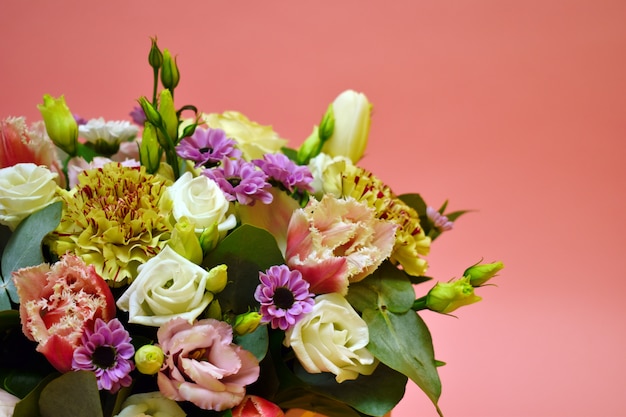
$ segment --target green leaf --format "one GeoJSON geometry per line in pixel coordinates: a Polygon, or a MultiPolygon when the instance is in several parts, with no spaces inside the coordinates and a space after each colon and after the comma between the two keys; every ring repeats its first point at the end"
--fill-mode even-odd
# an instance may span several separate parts
{"type": "Polygon", "coordinates": [[[233,342],[255,355],[255,356],[260,362],[264,358],[268,350],[269,342],[269,338],[267,326],[258,326],[254,332],[244,335],[235,337],[233,342]]]}
{"type": "Polygon", "coordinates": [[[45,236],[57,227],[61,218],[62,206],[62,202],[56,202],[32,214],[22,221],[11,236],[2,255],[2,274],[6,287],[13,302],[19,303],[19,299],[17,291],[11,278],[11,273],[21,268],[39,265],[45,261],[41,248],[41,243],[45,236]]]}
{"type": "Polygon", "coordinates": [[[432,401],[441,416],[441,412],[437,405],[438,400],[441,393],[441,385],[436,365],[430,332],[418,314],[412,311],[400,314],[396,314],[387,310],[378,310],[368,309],[363,312],[363,318],[368,325],[370,333],[370,342],[367,347],[379,360],[391,368],[407,376],[419,386],[432,401]]]}
{"type": "Polygon", "coordinates": [[[39,400],[41,393],[48,383],[58,377],[58,374],[51,374],[39,383],[29,394],[16,404],[14,411],[13,417],[40,417],[41,415],[39,407],[39,400]]]}
{"type": "Polygon", "coordinates": [[[361,375],[356,380],[345,381],[340,384],[336,382],[334,375],[330,373],[310,374],[299,365],[295,367],[295,372],[298,377],[308,384],[311,390],[350,406],[363,413],[370,416],[382,416],[391,410],[403,397],[407,381],[407,376],[393,370],[381,363],[371,376],[361,375]]]}
{"type": "Polygon", "coordinates": [[[4,389],[14,395],[20,398],[23,398],[37,386],[45,377],[39,373],[35,372],[13,370],[6,375],[3,382],[4,389]]]}
{"type": "Polygon", "coordinates": [[[228,268],[228,283],[224,290],[216,296],[224,312],[232,312],[236,314],[242,314],[258,308],[259,304],[254,298],[254,292],[259,283],[259,271],[266,271],[270,266],[283,264],[284,260],[273,236],[265,230],[250,225],[244,224],[230,234],[211,252],[204,259],[203,266],[210,268],[220,264],[226,264],[228,268]]]}
{"type": "Polygon", "coordinates": [[[284,409],[302,409],[316,412],[328,417],[363,417],[364,415],[345,404],[327,397],[299,388],[287,390],[281,393],[280,397],[274,399],[279,406],[284,409]]]}
{"type": "Polygon", "coordinates": [[[457,211],[445,214],[449,221],[454,221],[462,215],[468,213],[472,211],[473,210],[460,210],[462,211],[457,211]]]}
{"type": "Polygon", "coordinates": [[[39,400],[40,412],[42,417],[77,416],[103,417],[100,400],[99,392],[97,386],[95,374],[89,371],[78,371],[74,372],[68,372],[48,383],[42,391],[39,400]]]}
{"type": "Polygon", "coordinates": [[[384,308],[397,313],[402,313],[408,311],[411,307],[415,299],[415,293],[410,281],[404,272],[399,270],[389,262],[384,262],[375,272],[361,281],[350,285],[347,299],[353,307],[359,311],[364,311],[367,309],[373,309],[384,308]]]}

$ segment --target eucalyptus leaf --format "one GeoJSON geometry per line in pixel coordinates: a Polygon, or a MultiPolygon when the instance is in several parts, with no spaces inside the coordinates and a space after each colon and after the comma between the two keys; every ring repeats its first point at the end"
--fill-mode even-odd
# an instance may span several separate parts
{"type": "Polygon", "coordinates": [[[27,395],[23,399],[17,403],[12,417],[40,417],[41,415],[39,407],[39,400],[41,393],[48,383],[58,377],[58,374],[51,374],[45,378],[27,395]]]}
{"type": "Polygon", "coordinates": [[[411,307],[415,299],[415,293],[411,283],[404,272],[399,270],[393,265],[390,262],[386,261],[373,273],[361,281],[350,285],[347,299],[353,307],[359,311],[364,311],[367,309],[373,309],[384,308],[397,313],[402,313],[408,311],[411,307]]]}
{"type": "Polygon", "coordinates": [[[235,337],[233,342],[250,352],[260,361],[265,357],[268,350],[269,342],[269,338],[267,326],[258,326],[254,332],[244,335],[235,337]]]}
{"type": "Polygon", "coordinates": [[[347,404],[368,416],[382,416],[392,410],[403,397],[408,377],[380,363],[372,375],[360,375],[355,380],[345,381],[340,384],[336,382],[334,375],[330,373],[310,374],[299,365],[295,367],[295,372],[298,377],[308,384],[310,390],[343,403],[347,404]],[[376,386],[375,391],[370,388],[376,386]]]}
{"type": "Polygon", "coordinates": [[[42,417],[77,416],[103,417],[98,389],[95,374],[89,371],[78,371],[66,373],[47,384],[43,389],[40,396],[39,401],[40,412],[42,417]]]}
{"type": "Polygon", "coordinates": [[[441,384],[437,370],[437,364],[434,358],[434,352],[430,332],[421,318],[413,311],[397,314],[387,310],[378,310],[368,309],[363,312],[363,318],[368,325],[370,333],[370,342],[367,347],[379,360],[391,368],[405,375],[418,385],[432,401],[441,416],[441,412],[437,404],[441,391],[441,384]]]}
{"type": "Polygon", "coordinates": [[[254,292],[259,283],[259,272],[267,270],[270,266],[283,264],[284,260],[273,236],[265,230],[250,225],[244,224],[230,234],[211,252],[204,259],[203,266],[210,268],[220,264],[226,264],[228,268],[228,283],[225,288],[217,297],[224,312],[232,312],[236,314],[241,314],[258,308],[259,304],[254,298],[254,292]]]}
{"type": "Polygon", "coordinates": [[[62,202],[55,202],[32,214],[22,221],[11,236],[2,255],[2,262],[1,266],[3,279],[12,301],[19,304],[19,299],[17,291],[11,278],[11,273],[25,267],[35,266],[45,262],[41,247],[41,243],[46,235],[55,229],[61,220],[62,202]]]}

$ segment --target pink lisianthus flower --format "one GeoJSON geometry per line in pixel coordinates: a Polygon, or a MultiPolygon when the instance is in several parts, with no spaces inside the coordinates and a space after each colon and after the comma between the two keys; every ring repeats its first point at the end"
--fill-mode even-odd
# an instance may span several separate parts
{"type": "Polygon", "coordinates": [[[260,397],[252,395],[246,395],[241,403],[234,408],[233,407],[232,413],[233,417],[284,417],[284,413],[280,407],[273,403],[260,397]]]}
{"type": "Polygon", "coordinates": [[[79,258],[73,255],[66,255],[58,262],[52,265],[45,264],[21,269],[13,273],[13,278],[20,300],[20,316],[23,333],[31,340],[38,342],[37,351],[41,352],[54,367],[61,372],[66,372],[72,369],[72,359],[74,352],[81,344],[81,337],[85,329],[91,329],[97,317],[107,322],[115,317],[115,303],[114,298],[107,284],[95,271],[93,266],[88,266],[79,258]]]}
{"type": "Polygon", "coordinates": [[[24,117],[9,117],[4,120],[0,121],[0,168],[4,168],[13,166],[19,163],[32,163],[45,166],[51,171],[58,174],[57,180],[58,186],[65,187],[65,180],[59,159],[58,160],[56,147],[46,134],[45,125],[41,122],[37,122],[28,127],[24,117]]]}
{"type": "Polygon", "coordinates": [[[160,392],[166,397],[178,401],[190,401],[202,409],[220,411],[234,407],[242,401],[246,392],[245,386],[257,381],[260,371],[258,361],[253,354],[232,343],[232,328],[227,323],[213,319],[200,320],[192,324],[181,318],[175,318],[162,325],[157,334],[158,342],[166,357],[157,379],[160,392]]]}
{"type": "Polygon", "coordinates": [[[310,285],[310,291],[316,294],[336,292],[345,295],[350,282],[358,282],[374,271],[390,254],[395,242],[396,225],[376,218],[374,211],[365,204],[359,202],[352,198],[340,199],[326,194],[321,201],[311,200],[307,207],[295,211],[290,220],[287,237],[286,262],[290,268],[300,271],[303,277],[310,285]]]}

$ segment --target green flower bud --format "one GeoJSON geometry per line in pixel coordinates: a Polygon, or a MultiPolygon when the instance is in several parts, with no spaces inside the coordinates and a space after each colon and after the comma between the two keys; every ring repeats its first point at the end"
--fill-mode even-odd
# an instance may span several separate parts
{"type": "Polygon", "coordinates": [[[492,278],[496,276],[498,272],[504,268],[503,262],[498,261],[493,263],[486,264],[482,264],[478,263],[466,269],[463,275],[469,278],[470,282],[473,287],[479,287],[483,285],[492,278]]]}
{"type": "Polygon", "coordinates": [[[319,137],[319,128],[316,126],[311,134],[302,144],[298,150],[296,158],[298,164],[303,165],[308,164],[311,159],[319,154],[323,145],[319,137]]]}
{"type": "Polygon", "coordinates": [[[207,318],[211,318],[219,320],[222,320],[222,313],[221,306],[218,300],[217,299],[213,299],[213,300],[209,305],[209,306],[205,315],[207,318]]]}
{"type": "Polygon", "coordinates": [[[246,334],[254,332],[259,326],[261,321],[262,315],[257,312],[247,312],[249,313],[240,314],[236,316],[233,326],[233,330],[237,335],[242,336],[246,334]]]}
{"type": "Polygon", "coordinates": [[[468,277],[464,277],[459,280],[447,283],[438,283],[428,292],[426,299],[426,307],[430,310],[445,314],[451,313],[460,307],[480,301],[481,297],[475,295],[473,286],[471,285],[468,277]]]}
{"type": "Polygon", "coordinates": [[[163,59],[161,75],[161,82],[165,88],[171,90],[175,88],[178,84],[180,79],[180,74],[176,62],[176,58],[172,58],[170,53],[167,49],[163,49],[163,59]]]}
{"type": "Polygon", "coordinates": [[[139,97],[138,101],[144,112],[147,121],[149,122],[157,128],[162,127],[163,123],[162,117],[159,113],[149,101],[146,97],[139,97]]]}
{"type": "Polygon", "coordinates": [[[185,217],[181,217],[174,227],[170,240],[168,241],[168,245],[177,253],[195,264],[200,265],[203,259],[203,255],[201,246],[195,231],[195,226],[185,217]]]}
{"type": "Polygon", "coordinates": [[[335,122],[335,118],[332,104],[330,104],[327,109],[327,110],[322,119],[319,126],[319,131],[318,135],[322,144],[332,137],[334,130],[335,122]]]}
{"type": "Polygon", "coordinates": [[[153,174],[158,171],[160,163],[162,151],[159,146],[155,127],[150,123],[146,121],[142,135],[142,140],[139,149],[140,159],[141,165],[145,166],[148,173],[153,174]]]}
{"type": "Polygon", "coordinates": [[[221,292],[225,287],[227,283],[227,266],[223,264],[213,267],[209,272],[209,276],[206,282],[206,289],[210,292],[214,294],[221,292]]]}
{"type": "Polygon", "coordinates": [[[203,230],[199,238],[202,249],[204,254],[208,253],[216,247],[218,242],[219,242],[220,236],[217,223],[216,223],[211,226],[203,230]]]}
{"type": "Polygon", "coordinates": [[[144,345],[135,352],[134,358],[136,367],[139,372],[148,375],[156,374],[160,369],[164,360],[164,353],[160,347],[152,345],[144,345]]]}
{"type": "Polygon", "coordinates": [[[166,89],[161,91],[160,95],[159,106],[158,110],[164,124],[167,133],[172,141],[176,142],[177,135],[178,131],[178,124],[179,120],[175,110],[172,96],[171,91],[166,89]]]}
{"type": "Polygon", "coordinates": [[[157,37],[151,39],[151,47],[148,58],[148,61],[151,67],[155,69],[159,69],[163,63],[163,55],[159,48],[157,44],[157,37]]]}
{"type": "Polygon", "coordinates": [[[77,150],[78,127],[77,123],[65,102],[64,95],[56,99],[45,93],[43,99],[44,101],[43,105],[37,105],[43,118],[48,135],[55,144],[70,156],[76,156],[77,150]]]}

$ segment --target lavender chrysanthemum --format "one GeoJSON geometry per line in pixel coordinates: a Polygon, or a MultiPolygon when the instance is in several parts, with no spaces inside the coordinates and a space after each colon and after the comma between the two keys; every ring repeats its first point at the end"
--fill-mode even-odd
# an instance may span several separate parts
{"type": "Polygon", "coordinates": [[[147,119],[145,113],[142,108],[141,106],[137,105],[132,108],[134,109],[128,114],[131,116],[133,122],[139,126],[143,127],[147,119]]]}
{"type": "Polygon", "coordinates": [[[303,279],[299,271],[291,270],[285,265],[275,266],[270,267],[265,273],[259,272],[260,284],[256,287],[254,297],[261,304],[260,311],[262,317],[261,322],[270,323],[272,328],[286,330],[295,325],[298,320],[305,314],[311,312],[315,303],[313,298],[314,294],[309,292],[309,283],[303,279]]]}
{"type": "Polygon", "coordinates": [[[222,160],[226,158],[239,158],[241,155],[241,151],[235,147],[236,142],[228,138],[223,130],[209,128],[207,129],[197,128],[192,136],[185,138],[177,145],[176,150],[179,157],[195,162],[195,168],[202,166],[209,168],[219,165],[222,160]]]}
{"type": "Polygon", "coordinates": [[[130,336],[118,319],[113,319],[107,323],[98,318],[95,322],[93,331],[86,329],[82,336],[82,346],[78,347],[74,352],[72,363],[72,370],[89,370],[95,373],[99,390],[107,390],[114,394],[122,387],[130,386],[132,379],[129,373],[135,368],[131,360],[134,354],[134,348],[130,341],[130,336]]]}
{"type": "Polygon", "coordinates": [[[431,207],[427,207],[426,212],[427,212],[427,216],[434,226],[436,228],[441,232],[451,230],[453,227],[453,222],[451,221],[445,216],[440,213],[435,209],[431,207]]]}
{"type": "Polygon", "coordinates": [[[252,163],[242,160],[233,160],[226,158],[219,167],[211,169],[204,170],[203,174],[216,182],[229,201],[237,201],[241,204],[248,205],[252,205],[258,200],[265,204],[272,203],[273,197],[269,190],[271,186],[267,181],[267,176],[252,163]]]}
{"type": "Polygon", "coordinates": [[[254,160],[253,163],[263,170],[270,180],[278,183],[290,192],[294,192],[295,189],[312,191],[311,182],[313,181],[313,177],[308,167],[297,165],[284,154],[279,153],[275,154],[265,154],[263,159],[254,160]]]}

